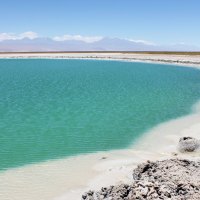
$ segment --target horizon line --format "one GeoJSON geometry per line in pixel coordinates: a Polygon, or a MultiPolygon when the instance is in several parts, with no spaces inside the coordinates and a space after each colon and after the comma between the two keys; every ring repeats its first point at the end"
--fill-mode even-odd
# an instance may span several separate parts
{"type": "Polygon", "coordinates": [[[28,53],[37,54],[53,53],[52,54],[64,53],[68,54],[66,53],[129,53],[142,54],[140,53],[147,54],[169,54],[174,55],[172,54],[183,55],[200,55],[200,51],[158,51],[154,50],[150,51],[100,51],[96,50],[98,51],[0,51],[0,54],[30,54],[28,53]]]}

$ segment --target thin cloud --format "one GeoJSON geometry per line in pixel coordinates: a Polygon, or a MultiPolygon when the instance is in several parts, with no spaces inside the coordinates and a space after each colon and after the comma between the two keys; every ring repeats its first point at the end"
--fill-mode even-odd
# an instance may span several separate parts
{"type": "Polygon", "coordinates": [[[53,40],[58,41],[66,41],[70,40],[81,41],[88,43],[92,43],[100,40],[104,37],[98,36],[89,36],[73,35],[62,35],[64,36],[59,36],[53,37],[53,40]]]}
{"type": "MultiPolygon", "coordinates": [[[[88,43],[91,43],[99,41],[104,38],[101,36],[91,36],[73,35],[67,35],[67,34],[65,35],[52,37],[51,39],[55,41],[80,41],[88,43]]],[[[21,40],[25,38],[32,39],[38,38],[39,37],[37,33],[32,31],[29,31],[18,34],[12,33],[0,33],[0,41],[11,40],[21,40]]],[[[157,45],[153,42],[144,40],[140,40],[128,39],[126,37],[126,40],[137,43],[141,43],[147,45],[151,45],[155,46],[157,45]]]]}
{"type": "Polygon", "coordinates": [[[28,31],[29,32],[20,33],[22,34],[8,33],[0,33],[0,41],[9,40],[20,40],[25,38],[32,39],[38,38],[38,34],[36,32],[28,31]]]}
{"type": "Polygon", "coordinates": [[[19,36],[21,39],[26,38],[33,39],[38,38],[38,34],[36,32],[28,31],[29,32],[25,32],[19,35],[19,36]]]}

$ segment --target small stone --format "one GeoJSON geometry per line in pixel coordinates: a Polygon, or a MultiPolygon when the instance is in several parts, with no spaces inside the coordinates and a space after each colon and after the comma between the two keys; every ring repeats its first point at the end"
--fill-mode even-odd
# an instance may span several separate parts
{"type": "Polygon", "coordinates": [[[173,156],[177,156],[178,154],[175,152],[172,153],[173,156]]]}

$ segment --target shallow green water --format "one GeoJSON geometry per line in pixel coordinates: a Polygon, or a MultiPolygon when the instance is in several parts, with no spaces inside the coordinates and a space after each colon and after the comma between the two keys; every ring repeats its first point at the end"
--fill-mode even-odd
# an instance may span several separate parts
{"type": "Polygon", "coordinates": [[[84,153],[106,150],[125,148],[131,144],[143,133],[152,127],[164,121],[189,113],[193,104],[200,98],[200,70],[195,69],[154,64],[134,63],[110,61],[74,60],[22,59],[0,59],[0,170],[15,167],[30,163],[84,153]]]}

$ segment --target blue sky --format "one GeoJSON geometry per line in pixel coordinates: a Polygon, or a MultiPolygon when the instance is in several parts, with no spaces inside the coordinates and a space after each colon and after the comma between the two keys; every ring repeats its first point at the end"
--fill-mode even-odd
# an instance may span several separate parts
{"type": "Polygon", "coordinates": [[[125,38],[137,40],[144,40],[153,42],[157,44],[166,44],[185,43],[200,46],[200,0],[0,0],[0,33],[7,33],[20,34],[24,32],[31,31],[36,32],[39,36],[46,37],[52,37],[66,35],[103,36],[125,38]]]}

